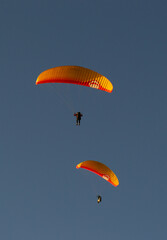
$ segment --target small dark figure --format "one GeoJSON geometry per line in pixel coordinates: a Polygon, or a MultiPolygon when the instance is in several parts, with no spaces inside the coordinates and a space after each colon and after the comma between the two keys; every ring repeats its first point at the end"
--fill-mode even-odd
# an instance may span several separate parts
{"type": "Polygon", "coordinates": [[[81,117],[84,116],[80,113],[82,112],[80,112],[74,113],[74,116],[76,116],[76,125],[80,125],[81,117]]]}
{"type": "Polygon", "coordinates": [[[100,195],[96,196],[98,197],[97,202],[98,204],[102,201],[102,197],[100,195]]]}

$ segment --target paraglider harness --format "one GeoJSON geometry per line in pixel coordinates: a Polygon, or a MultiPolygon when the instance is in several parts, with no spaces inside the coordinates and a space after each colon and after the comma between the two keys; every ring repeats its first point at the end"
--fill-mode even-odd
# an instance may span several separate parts
{"type": "Polygon", "coordinates": [[[97,202],[98,204],[102,201],[102,197],[100,195],[96,196],[98,197],[97,202]]]}

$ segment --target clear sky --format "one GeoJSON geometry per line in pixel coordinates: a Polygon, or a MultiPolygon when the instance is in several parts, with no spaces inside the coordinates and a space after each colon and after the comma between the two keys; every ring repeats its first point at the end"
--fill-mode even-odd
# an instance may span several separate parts
{"type": "Polygon", "coordinates": [[[149,240],[166,239],[167,231],[167,146],[167,93],[167,0],[44,0],[30,0],[26,1],[16,0],[0,0],[0,73],[1,77],[0,96],[0,230],[0,239],[5,240],[65,240],[105,239],[124,240],[149,240]],[[54,84],[35,85],[36,78],[43,70],[62,65],[77,65],[89,68],[106,76],[112,83],[114,87],[112,94],[81,86],[54,84]],[[98,176],[85,170],[74,168],[78,163],[87,160],[94,160],[102,162],[112,169],[119,178],[120,185],[116,188],[98,176]],[[81,111],[84,115],[80,127],[75,126],[74,111],[81,111]],[[102,202],[98,206],[96,197],[99,193],[103,196],[102,202]]]}

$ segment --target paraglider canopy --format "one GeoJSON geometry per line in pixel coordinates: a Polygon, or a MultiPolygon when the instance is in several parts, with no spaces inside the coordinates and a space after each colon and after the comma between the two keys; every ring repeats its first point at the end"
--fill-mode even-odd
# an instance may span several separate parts
{"type": "Polygon", "coordinates": [[[100,162],[91,160],[87,160],[89,161],[85,161],[80,163],[75,167],[78,168],[83,168],[92,172],[98,175],[110,183],[114,186],[115,186],[115,187],[119,185],[119,181],[117,177],[113,171],[104,164],[100,162]]]}
{"type": "Polygon", "coordinates": [[[36,84],[49,83],[67,83],[81,85],[101,90],[108,92],[112,92],[113,88],[112,84],[107,78],[100,74],[92,70],[83,67],[77,66],[59,66],[61,67],[57,67],[49,69],[41,73],[38,77],[36,81],[36,84]]]}

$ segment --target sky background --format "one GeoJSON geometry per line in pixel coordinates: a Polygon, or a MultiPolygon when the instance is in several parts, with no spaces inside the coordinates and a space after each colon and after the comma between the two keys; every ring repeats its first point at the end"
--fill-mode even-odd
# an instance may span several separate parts
{"type": "Polygon", "coordinates": [[[1,74],[0,103],[0,240],[51,240],[55,239],[64,240],[106,239],[125,240],[157,239],[166,240],[167,230],[167,146],[167,93],[167,4],[166,0],[71,0],[31,0],[27,1],[15,0],[0,0],[0,70],[1,74]],[[37,76],[44,70],[61,65],[77,65],[89,68],[106,76],[113,84],[113,93],[109,93],[85,87],[71,85],[51,84],[35,85],[37,76]],[[85,170],[75,168],[78,163],[87,160],[94,160],[102,162],[112,169],[119,178],[120,185],[116,188],[98,176],[85,170]],[[79,127],[75,126],[74,111],[81,111],[84,116],[79,127]],[[102,194],[102,202],[98,206],[96,195],[102,194]]]}

